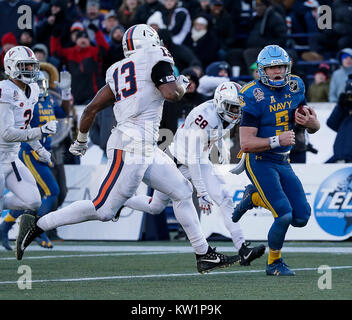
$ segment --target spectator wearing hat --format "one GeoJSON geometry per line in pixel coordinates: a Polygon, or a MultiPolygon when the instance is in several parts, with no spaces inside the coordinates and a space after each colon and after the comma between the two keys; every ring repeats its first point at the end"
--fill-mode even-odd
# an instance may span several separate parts
{"type": "Polygon", "coordinates": [[[117,12],[117,16],[120,24],[124,26],[126,30],[134,24],[133,22],[138,8],[142,3],[142,0],[123,0],[123,2],[117,12]]]}
{"type": "Polygon", "coordinates": [[[183,44],[191,49],[201,62],[203,70],[208,66],[208,65],[214,61],[218,60],[218,51],[220,48],[219,40],[211,29],[209,29],[209,24],[206,18],[201,16],[196,18],[193,22],[193,25],[191,31],[187,36],[183,44]]]}
{"type": "Polygon", "coordinates": [[[81,21],[84,27],[88,34],[90,41],[94,44],[96,44],[95,33],[99,30],[103,30],[103,24],[105,17],[100,11],[100,2],[97,0],[88,0],[86,5],[86,9],[85,13],[81,19],[81,21]]]}
{"type": "Polygon", "coordinates": [[[66,0],[50,0],[50,9],[47,13],[38,23],[36,27],[36,42],[45,44],[49,49],[50,43],[50,38],[51,34],[55,31],[61,39],[61,43],[62,47],[67,47],[71,45],[70,32],[72,21],[68,18],[67,13],[67,4],[66,0]]]}
{"type": "Polygon", "coordinates": [[[119,23],[116,12],[113,10],[112,10],[106,14],[105,17],[103,24],[103,32],[106,40],[110,45],[111,43],[111,32],[113,29],[114,28],[119,25],[119,23]]]}
{"type": "Polygon", "coordinates": [[[230,65],[225,61],[217,61],[212,63],[206,68],[205,73],[199,80],[199,86],[197,90],[200,93],[206,96],[211,99],[218,85],[226,81],[230,81],[231,76],[232,74],[230,65]]]}
{"type": "Polygon", "coordinates": [[[7,78],[7,77],[4,72],[4,67],[3,63],[4,57],[7,52],[7,51],[16,46],[17,46],[17,41],[15,35],[11,32],[7,32],[9,33],[4,34],[1,39],[1,49],[0,60],[1,58],[0,67],[0,80],[7,78]]]}
{"type": "Polygon", "coordinates": [[[338,53],[338,60],[340,64],[340,68],[334,71],[332,75],[330,83],[329,96],[329,102],[338,102],[339,95],[344,91],[345,85],[349,74],[352,74],[352,48],[345,48],[338,53]]]}
{"type": "Polygon", "coordinates": [[[78,32],[86,30],[81,22],[74,22],[71,27],[70,30],[71,46],[74,46],[76,42],[77,34],[78,32]]]}
{"type": "Polygon", "coordinates": [[[51,54],[59,58],[66,65],[67,69],[72,75],[72,94],[76,104],[84,104],[91,99],[104,84],[104,78],[102,71],[103,60],[109,49],[109,45],[106,41],[103,32],[100,30],[96,30],[95,35],[97,45],[95,46],[91,45],[88,35],[86,31],[78,31],[76,38],[76,43],[74,46],[67,48],[62,48],[60,39],[56,33],[50,38],[51,44],[51,54]]]}
{"type": "Polygon", "coordinates": [[[329,81],[330,83],[329,74],[330,69],[329,65],[325,64],[320,64],[317,70],[314,75],[314,82],[309,86],[308,91],[308,101],[311,102],[329,102],[329,81]]]}

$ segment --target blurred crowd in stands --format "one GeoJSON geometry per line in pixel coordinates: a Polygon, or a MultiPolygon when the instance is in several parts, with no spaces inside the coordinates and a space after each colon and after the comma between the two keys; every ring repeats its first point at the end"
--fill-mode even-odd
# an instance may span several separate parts
{"type": "MultiPolygon", "coordinates": [[[[306,85],[307,102],[331,102],[338,103],[340,94],[344,92],[348,75],[352,73],[352,0],[148,0],[0,0],[1,80],[5,77],[3,70],[3,56],[12,46],[25,45],[32,49],[40,61],[50,63],[59,71],[68,70],[72,76],[72,94],[75,105],[86,105],[105,83],[105,72],[111,64],[124,58],[122,47],[122,38],[125,31],[134,24],[145,23],[156,29],[175,60],[175,74],[185,74],[193,86],[176,108],[166,102],[161,128],[166,128],[174,132],[193,107],[212,97],[215,89],[220,82],[230,80],[243,84],[257,78],[256,57],[263,47],[270,44],[276,44],[286,49],[293,61],[292,73],[301,77],[306,85]],[[18,20],[23,12],[17,9],[24,5],[31,7],[30,29],[19,29],[18,20]],[[319,28],[319,20],[325,12],[321,10],[322,6],[329,6],[331,10],[331,28],[319,28]]],[[[96,124],[91,133],[91,140],[104,150],[108,134],[101,132],[102,128],[109,130],[115,123],[111,120],[112,109],[106,109],[96,120],[96,124]]],[[[236,162],[237,143],[233,143],[232,162],[236,162]]],[[[302,148],[293,152],[306,152],[309,144],[305,139],[302,148]]],[[[233,141],[238,140],[237,127],[231,134],[233,141]]],[[[305,158],[298,157],[296,162],[305,162],[305,158]]],[[[324,22],[330,19],[328,14],[324,22]]]]}

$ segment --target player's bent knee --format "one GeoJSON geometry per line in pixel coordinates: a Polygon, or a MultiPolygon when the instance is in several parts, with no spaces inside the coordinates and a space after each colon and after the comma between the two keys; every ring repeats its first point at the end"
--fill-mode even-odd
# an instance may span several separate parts
{"type": "Polygon", "coordinates": [[[302,227],[306,226],[309,220],[311,213],[311,209],[309,204],[307,203],[304,209],[300,210],[300,216],[298,217],[294,217],[292,220],[291,225],[295,227],[302,227]]]}
{"type": "Polygon", "coordinates": [[[290,212],[288,213],[287,213],[275,219],[277,222],[284,226],[287,226],[291,224],[292,222],[292,213],[290,212]]]}
{"type": "Polygon", "coordinates": [[[170,198],[174,201],[180,201],[192,198],[193,190],[192,184],[186,179],[184,179],[183,182],[183,184],[178,185],[178,188],[172,191],[169,195],[170,198]]]}

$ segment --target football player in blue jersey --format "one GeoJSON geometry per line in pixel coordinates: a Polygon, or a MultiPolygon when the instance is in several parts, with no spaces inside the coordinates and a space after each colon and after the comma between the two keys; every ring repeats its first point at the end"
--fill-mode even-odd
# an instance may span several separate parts
{"type": "Polygon", "coordinates": [[[303,81],[297,76],[291,74],[291,60],[286,51],[277,45],[271,45],[265,47],[259,54],[257,60],[258,71],[260,78],[249,83],[241,88],[240,95],[243,115],[240,126],[240,139],[241,149],[245,154],[245,170],[252,184],[246,188],[243,198],[233,212],[233,221],[238,222],[243,214],[254,206],[263,206],[270,210],[274,217],[274,221],[269,231],[268,236],[269,255],[266,270],[266,275],[285,276],[295,275],[282,260],[281,253],[286,233],[290,225],[297,227],[304,227],[307,223],[311,213],[311,209],[300,181],[294,172],[289,162],[289,153],[295,142],[295,134],[293,130],[295,123],[307,128],[308,133],[313,133],[320,129],[320,124],[313,109],[305,105],[305,89],[303,81]],[[296,111],[299,106],[305,106],[300,108],[301,112],[296,111]]]}
{"type": "MultiPolygon", "coordinates": [[[[62,103],[60,107],[54,98],[48,91],[48,81],[41,71],[37,81],[40,91],[38,103],[34,106],[33,117],[30,123],[32,128],[41,126],[50,121],[60,118],[65,118],[69,113],[71,102],[71,76],[69,72],[65,71],[60,73],[60,83],[58,83],[61,90],[62,103]]],[[[36,181],[42,196],[42,203],[36,215],[42,216],[49,212],[53,209],[59,195],[60,191],[58,184],[50,168],[54,165],[51,161],[47,162],[47,159],[41,159],[39,155],[33,150],[29,144],[22,142],[19,157],[24,164],[29,168],[36,181]]],[[[11,210],[5,217],[0,226],[0,233],[2,244],[7,250],[12,250],[8,240],[8,233],[18,217],[25,211],[21,210],[11,210]]],[[[53,246],[50,240],[44,232],[36,238],[38,244],[45,248],[52,248],[53,246]]],[[[39,141],[46,150],[51,151],[51,136],[48,136],[39,141]]]]}

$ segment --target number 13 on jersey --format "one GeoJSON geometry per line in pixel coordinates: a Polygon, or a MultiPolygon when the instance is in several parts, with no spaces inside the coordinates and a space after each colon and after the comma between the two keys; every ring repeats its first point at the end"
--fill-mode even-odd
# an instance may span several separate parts
{"type": "Polygon", "coordinates": [[[115,70],[113,75],[115,86],[116,97],[116,101],[120,101],[121,99],[123,96],[123,98],[127,98],[131,96],[137,92],[137,83],[135,73],[135,66],[133,61],[129,61],[122,65],[121,69],[117,68],[115,70]],[[119,83],[119,74],[123,79],[124,77],[124,83],[119,83]],[[120,85],[125,86],[121,91],[121,94],[119,90],[120,85]],[[119,73],[120,70],[120,74],[119,73]]]}

